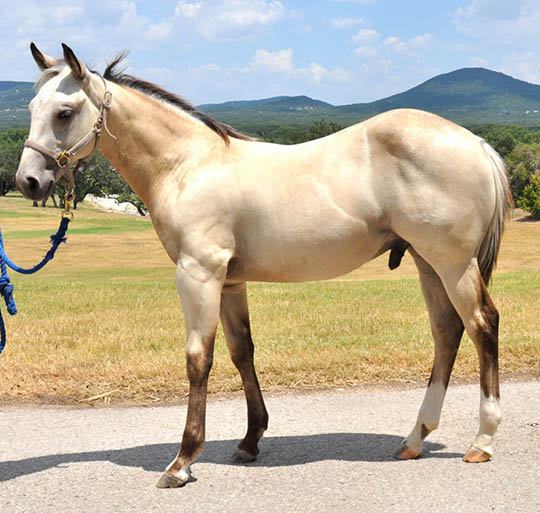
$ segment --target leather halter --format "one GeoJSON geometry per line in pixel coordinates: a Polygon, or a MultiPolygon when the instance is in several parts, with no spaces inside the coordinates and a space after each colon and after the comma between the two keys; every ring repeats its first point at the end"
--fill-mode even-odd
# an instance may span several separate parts
{"type": "Polygon", "coordinates": [[[107,84],[101,76],[105,86],[105,90],[98,117],[92,128],[87,135],[82,138],[70,148],[65,150],[53,151],[34,141],[27,139],[24,143],[24,147],[29,147],[54,160],[58,167],[57,173],[55,173],[55,182],[67,174],[66,178],[71,188],[74,188],[74,175],[83,163],[89,159],[97,149],[102,135],[102,125],[108,135],[115,139],[117,138],[109,131],[107,124],[107,114],[112,104],[112,93],[107,90],[107,84]],[[94,139],[94,146],[92,152],[84,158],[77,159],[77,154],[87,146],[94,139]]]}

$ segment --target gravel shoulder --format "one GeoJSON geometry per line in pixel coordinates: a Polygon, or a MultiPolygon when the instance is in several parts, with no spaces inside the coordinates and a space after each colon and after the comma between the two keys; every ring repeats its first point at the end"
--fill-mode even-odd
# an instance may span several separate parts
{"type": "Polygon", "coordinates": [[[192,469],[194,480],[181,489],[157,490],[154,483],[178,449],[186,411],[185,406],[83,409],[63,408],[5,408],[0,410],[0,511],[15,513],[97,512],[101,513],[170,511],[207,512],[286,512],[290,511],[389,512],[539,512],[540,504],[540,381],[502,384],[503,419],[495,444],[495,456],[491,463],[476,465],[462,463],[461,457],[477,431],[479,385],[454,386],[449,389],[440,428],[429,436],[422,459],[400,462],[390,456],[413,425],[425,390],[343,391],[271,395],[266,399],[271,421],[257,462],[247,465],[231,464],[230,458],[246,427],[245,403],[240,397],[209,401],[207,416],[207,441],[204,452],[192,469]]]}

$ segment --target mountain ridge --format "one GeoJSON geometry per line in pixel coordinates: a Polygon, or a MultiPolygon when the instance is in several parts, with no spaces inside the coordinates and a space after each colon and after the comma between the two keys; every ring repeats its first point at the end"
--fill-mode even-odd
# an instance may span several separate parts
{"type": "MultiPolygon", "coordinates": [[[[503,124],[516,124],[526,126],[540,126],[540,86],[486,68],[470,67],[456,70],[433,77],[408,90],[371,102],[336,105],[303,95],[295,96],[278,96],[253,100],[240,100],[198,105],[199,109],[222,121],[249,132],[255,132],[266,126],[277,126],[281,124],[305,128],[313,121],[323,118],[346,126],[394,108],[416,108],[433,112],[463,125],[471,125],[484,123],[503,124]]],[[[32,82],[0,82],[0,128],[12,126],[29,126],[27,106],[34,93],[32,82]]]]}
{"type": "Polygon", "coordinates": [[[410,89],[376,101],[334,106],[324,102],[323,106],[307,109],[303,112],[299,107],[297,97],[283,97],[278,101],[271,104],[264,104],[260,107],[244,104],[241,112],[227,108],[225,104],[215,105],[207,111],[223,121],[233,124],[245,129],[252,125],[247,115],[260,124],[264,120],[272,125],[279,122],[276,115],[272,115],[272,111],[280,112],[281,120],[296,124],[304,123],[324,117],[344,125],[349,125],[380,113],[396,108],[416,108],[433,112],[461,124],[470,125],[485,123],[502,124],[517,124],[527,126],[540,126],[540,86],[514,78],[503,73],[476,67],[469,67],[456,70],[433,77],[410,89]],[[300,112],[304,119],[299,119],[300,112]],[[295,105],[287,105],[294,101],[295,105]]]}

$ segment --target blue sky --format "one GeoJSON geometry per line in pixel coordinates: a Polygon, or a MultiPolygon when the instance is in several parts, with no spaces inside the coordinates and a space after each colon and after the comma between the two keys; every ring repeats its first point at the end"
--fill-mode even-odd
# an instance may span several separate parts
{"type": "Polygon", "coordinates": [[[483,66],[534,83],[540,83],[540,3],[536,0],[421,0],[417,1],[379,0],[132,0],[20,0],[0,3],[0,80],[34,80],[38,73],[27,47],[33,40],[43,52],[55,56],[61,53],[60,42],[66,42],[88,64],[99,70],[120,50],[129,49],[129,73],[155,82],[197,104],[232,100],[303,94],[335,104],[344,104],[371,101],[408,89],[438,74],[469,66],[483,66]]]}

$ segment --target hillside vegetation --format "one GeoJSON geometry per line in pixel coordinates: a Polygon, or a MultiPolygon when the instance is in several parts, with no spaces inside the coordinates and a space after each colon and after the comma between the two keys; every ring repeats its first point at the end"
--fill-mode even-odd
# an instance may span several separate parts
{"type": "Polygon", "coordinates": [[[0,130],[10,128],[20,128],[29,126],[30,120],[28,109],[28,105],[34,95],[33,84],[28,82],[0,81],[0,130]]]}
{"type": "Polygon", "coordinates": [[[201,106],[207,111],[217,118],[241,129],[256,133],[263,126],[267,130],[274,126],[283,126],[304,127],[314,120],[324,118],[346,126],[350,125],[391,109],[400,108],[415,108],[433,112],[462,125],[491,124],[505,125],[540,126],[540,86],[524,82],[500,73],[481,68],[465,68],[453,72],[437,76],[407,91],[374,102],[335,106],[303,96],[295,97],[281,97],[253,102],[229,102],[222,104],[201,106]]]}
{"type": "MultiPolygon", "coordinates": [[[[515,79],[505,74],[481,68],[465,68],[437,76],[407,91],[372,102],[337,106],[305,96],[285,96],[247,101],[231,101],[220,104],[206,104],[198,106],[203,110],[241,130],[254,134],[279,126],[286,126],[306,128],[312,121],[324,118],[345,126],[350,125],[387,110],[405,107],[416,108],[433,112],[462,125],[471,125],[485,123],[511,125],[540,126],[540,86],[515,79]]],[[[0,82],[0,129],[27,126],[28,119],[27,105],[33,95],[32,84],[25,82],[0,82]]]]}

